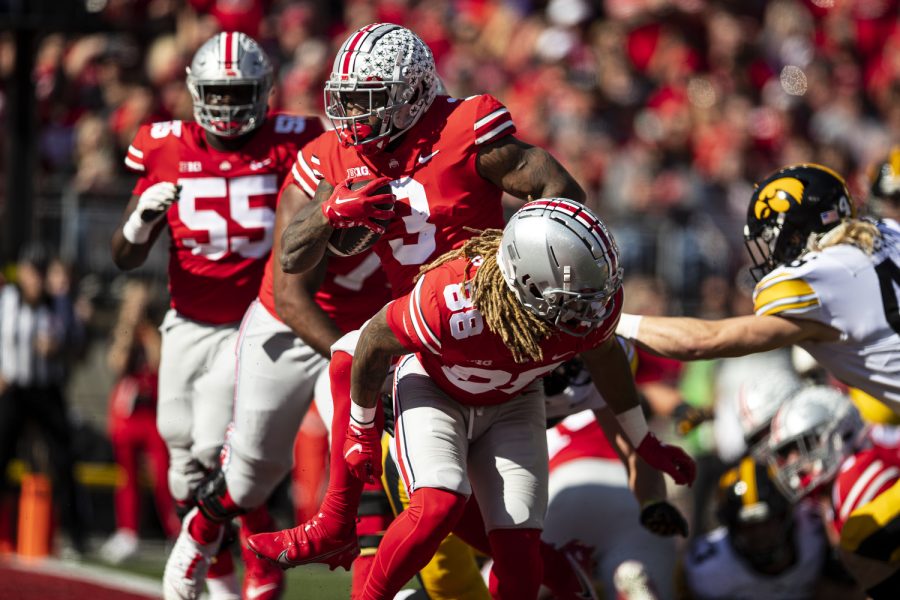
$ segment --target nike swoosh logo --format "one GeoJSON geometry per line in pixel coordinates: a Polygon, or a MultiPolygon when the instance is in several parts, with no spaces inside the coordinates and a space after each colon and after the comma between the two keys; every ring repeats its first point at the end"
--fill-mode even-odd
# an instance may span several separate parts
{"type": "Polygon", "coordinates": [[[360,443],[356,443],[348,449],[344,456],[345,459],[355,452],[361,452],[362,450],[362,446],[360,443]]]}
{"type": "Polygon", "coordinates": [[[428,155],[418,157],[418,164],[424,164],[428,162],[429,161],[441,151],[439,150],[436,151],[428,155]]]}
{"type": "Polygon", "coordinates": [[[338,198],[334,200],[334,204],[341,204],[349,202],[356,200],[356,198],[348,198],[344,199],[340,198],[338,198]]]}
{"type": "Polygon", "coordinates": [[[572,354],[571,352],[567,352],[563,353],[560,353],[562,354],[552,356],[551,360],[559,360],[572,354]]]}
{"type": "Polygon", "coordinates": [[[247,600],[253,600],[261,596],[267,592],[274,590],[278,588],[278,583],[271,583],[257,587],[252,586],[247,588],[245,596],[247,600]]]}

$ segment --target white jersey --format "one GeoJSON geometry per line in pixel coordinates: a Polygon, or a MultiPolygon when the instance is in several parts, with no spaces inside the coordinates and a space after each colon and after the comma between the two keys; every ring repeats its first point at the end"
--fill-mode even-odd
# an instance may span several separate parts
{"type": "Polygon", "coordinates": [[[715,529],[696,541],[685,557],[684,566],[686,581],[692,596],[700,600],[795,600],[812,599],[825,562],[827,545],[820,521],[808,507],[800,506],[795,509],[794,541],[798,559],[789,569],[776,576],[760,574],[751,568],[734,550],[729,541],[727,528],[723,527],[715,529]]]}
{"type": "Polygon", "coordinates": [[[853,245],[842,244],[806,254],[799,260],[776,269],[758,283],[754,292],[755,311],[757,315],[779,315],[817,321],[835,328],[842,333],[841,340],[830,343],[802,343],[798,344],[836,377],[847,384],[858,388],[883,401],[900,414],[900,304],[900,226],[892,219],[877,223],[883,239],[880,247],[871,257],[853,245]]]}

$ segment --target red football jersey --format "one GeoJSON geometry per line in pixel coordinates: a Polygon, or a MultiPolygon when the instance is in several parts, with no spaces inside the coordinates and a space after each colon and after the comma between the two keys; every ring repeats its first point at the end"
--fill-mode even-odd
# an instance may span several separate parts
{"type": "MultiPolygon", "coordinates": [[[[360,254],[349,257],[329,257],[326,274],[314,298],[317,303],[344,333],[357,329],[377,312],[390,300],[391,294],[384,271],[380,267],[380,259],[371,249],[360,254]]],[[[267,262],[263,279],[259,294],[260,301],[272,315],[279,319],[275,309],[272,274],[274,255],[267,262]]]]}
{"type": "Polygon", "coordinates": [[[464,99],[438,96],[420,120],[396,142],[397,146],[370,156],[364,156],[352,148],[344,147],[333,132],[327,132],[303,150],[292,173],[297,184],[311,196],[322,177],[335,186],[351,177],[371,178],[386,176],[393,180],[391,185],[396,198],[395,217],[375,247],[396,298],[409,291],[420,266],[459,246],[474,234],[466,229],[504,228],[501,202],[502,190],[478,174],[475,165],[476,154],[480,146],[514,133],[515,127],[508,110],[491,95],[479,95],[464,99]]]}
{"type": "Polygon", "coordinates": [[[284,114],[272,114],[239,151],[221,152],[208,145],[204,129],[194,122],[170,121],[141,126],[124,160],[129,168],[142,174],[132,193],[139,195],[150,186],[161,181],[170,181],[182,186],[179,200],[166,212],[170,232],[169,287],[172,307],[188,318],[207,323],[218,324],[239,321],[248,305],[258,294],[265,261],[271,250],[277,193],[295,160],[300,147],[324,131],[320,119],[284,114]]]}
{"type": "Polygon", "coordinates": [[[892,486],[900,479],[900,453],[896,447],[884,447],[876,445],[852,455],[842,463],[832,488],[833,526],[839,533],[851,513],[868,503],[892,486]]]}
{"type": "Polygon", "coordinates": [[[579,459],[588,458],[620,461],[619,457],[600,426],[592,410],[585,410],[567,417],[561,422],[547,431],[548,443],[548,451],[550,462],[550,470],[568,462],[579,459]]]}
{"type": "Polygon", "coordinates": [[[461,403],[473,405],[499,404],[508,400],[538,378],[547,374],[563,362],[581,352],[597,346],[613,334],[621,312],[622,294],[621,288],[611,301],[608,317],[584,338],[558,332],[541,342],[543,360],[539,362],[516,363],[510,351],[498,336],[487,328],[479,311],[474,307],[469,290],[477,269],[476,263],[459,257],[423,274],[410,293],[391,302],[387,311],[387,323],[404,347],[417,353],[426,372],[446,393],[461,403]]]}

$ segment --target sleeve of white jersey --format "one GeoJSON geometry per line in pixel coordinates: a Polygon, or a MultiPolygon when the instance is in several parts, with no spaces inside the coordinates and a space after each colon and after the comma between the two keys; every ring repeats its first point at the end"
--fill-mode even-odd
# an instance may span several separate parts
{"type": "Polygon", "coordinates": [[[315,195],[315,191],[319,183],[324,177],[320,170],[321,161],[309,143],[297,153],[297,157],[291,171],[291,181],[306,193],[311,198],[315,195]]]}

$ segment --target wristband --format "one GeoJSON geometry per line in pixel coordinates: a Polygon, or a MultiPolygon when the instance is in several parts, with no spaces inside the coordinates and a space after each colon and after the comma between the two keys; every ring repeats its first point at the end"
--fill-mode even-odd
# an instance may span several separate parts
{"type": "Polygon", "coordinates": [[[620,336],[629,340],[637,339],[640,323],[643,318],[643,315],[637,315],[622,313],[618,322],[615,333],[620,336]]]}
{"type": "Polygon", "coordinates": [[[351,401],[350,416],[355,425],[361,428],[366,429],[370,428],[374,426],[376,411],[376,407],[366,408],[359,405],[351,401]]]}
{"type": "Polygon", "coordinates": [[[623,412],[615,415],[623,431],[636,449],[650,431],[640,406],[635,406],[623,412]]]}
{"type": "Polygon", "coordinates": [[[154,222],[147,223],[142,219],[138,210],[134,210],[123,226],[122,232],[125,239],[132,244],[143,244],[148,241],[153,228],[154,222]]]}

